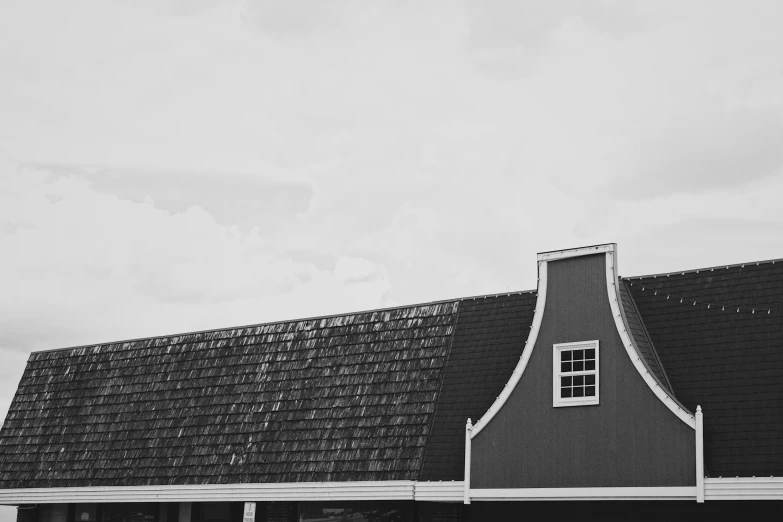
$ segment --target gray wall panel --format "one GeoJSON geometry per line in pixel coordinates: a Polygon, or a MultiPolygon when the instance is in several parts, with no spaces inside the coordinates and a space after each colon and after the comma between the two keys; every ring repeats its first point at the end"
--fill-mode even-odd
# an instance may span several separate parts
{"type": "Polygon", "coordinates": [[[548,268],[548,295],[540,332],[525,372],[504,406],[472,442],[471,488],[598,487],[695,486],[695,432],[676,417],[650,390],[629,359],[615,326],[606,290],[605,255],[599,254],[550,262],[548,268]],[[600,341],[600,405],[553,408],[552,403],[552,344],[596,340],[600,341]]]}

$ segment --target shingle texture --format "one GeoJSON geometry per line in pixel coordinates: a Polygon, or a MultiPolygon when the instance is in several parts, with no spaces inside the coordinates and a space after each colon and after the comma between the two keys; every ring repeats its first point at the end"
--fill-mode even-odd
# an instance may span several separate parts
{"type": "Polygon", "coordinates": [[[267,325],[32,354],[0,435],[0,488],[117,485],[372,480],[414,480],[419,474],[459,302],[446,303],[267,325]]]}
{"type": "Polygon", "coordinates": [[[783,262],[766,262],[664,275],[628,279],[631,292],[678,399],[693,412],[699,404],[704,411],[706,471],[712,476],[782,476],[783,469],[783,262]]]}
{"type": "Polygon", "coordinates": [[[466,300],[462,301],[448,364],[444,374],[442,387],[434,418],[420,480],[461,480],[464,474],[464,441],[466,420],[471,417],[474,423],[488,410],[510,377],[522,353],[532,321],[536,299],[534,291],[516,294],[466,300]]]}
{"type": "Polygon", "coordinates": [[[644,363],[650,372],[661,386],[671,394],[672,392],[669,382],[646,328],[629,290],[630,285],[627,281],[621,280],[619,284],[619,291],[623,307],[624,314],[629,331],[635,345],[639,352],[644,363]]]}
{"type": "MultiPolygon", "coordinates": [[[[0,435],[0,488],[121,485],[384,480],[463,480],[465,419],[479,420],[503,389],[519,359],[531,325],[536,298],[533,291],[346,315],[156,338],[32,354],[0,435]]],[[[645,363],[663,384],[667,377],[674,395],[692,412],[698,403],[704,408],[706,469],[713,476],[783,476],[783,262],[766,263],[626,279],[620,289],[626,321],[645,363]]]]}

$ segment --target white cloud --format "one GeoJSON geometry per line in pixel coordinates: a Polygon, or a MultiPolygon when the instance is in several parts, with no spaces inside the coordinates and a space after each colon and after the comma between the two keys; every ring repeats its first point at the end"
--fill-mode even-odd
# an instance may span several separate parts
{"type": "Polygon", "coordinates": [[[383,265],[354,257],[340,258],[333,272],[305,260],[296,261],[287,255],[286,235],[296,233],[297,220],[278,221],[276,228],[243,230],[220,224],[202,208],[193,206],[175,215],[155,208],[150,202],[133,202],[94,190],[88,181],[77,176],[53,176],[43,168],[14,167],[0,178],[0,251],[0,282],[5,298],[0,303],[0,353],[14,377],[2,380],[10,384],[0,392],[0,407],[7,407],[29,350],[61,347],[142,336],[253,323],[382,306],[389,286],[383,265]]]}

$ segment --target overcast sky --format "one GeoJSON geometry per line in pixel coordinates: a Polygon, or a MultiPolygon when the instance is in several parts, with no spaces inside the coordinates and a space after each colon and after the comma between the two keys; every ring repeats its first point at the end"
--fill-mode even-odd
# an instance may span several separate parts
{"type": "Polygon", "coordinates": [[[64,1],[2,0],[0,10],[0,417],[4,418],[30,351],[473,295],[535,288],[536,252],[607,242],[618,242],[620,274],[627,276],[783,257],[783,4],[779,1],[454,1],[291,1],[190,0],[64,1]]]}

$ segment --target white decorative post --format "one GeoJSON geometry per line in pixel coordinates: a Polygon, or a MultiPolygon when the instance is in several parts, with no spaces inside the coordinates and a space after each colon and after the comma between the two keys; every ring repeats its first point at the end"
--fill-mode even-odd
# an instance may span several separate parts
{"type": "Polygon", "coordinates": [[[704,458],[703,435],[703,414],[700,406],[697,406],[695,415],[696,427],[696,499],[698,503],[704,503],[704,480],[705,476],[704,469],[704,458]]]}
{"type": "Polygon", "coordinates": [[[464,484],[464,504],[470,504],[470,482],[471,460],[471,435],[473,427],[471,419],[469,418],[466,425],[465,440],[465,461],[464,484]]]}

